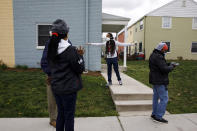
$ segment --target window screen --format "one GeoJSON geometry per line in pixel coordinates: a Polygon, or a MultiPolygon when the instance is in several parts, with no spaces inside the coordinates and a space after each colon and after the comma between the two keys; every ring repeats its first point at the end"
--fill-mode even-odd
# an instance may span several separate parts
{"type": "Polygon", "coordinates": [[[45,46],[45,43],[48,41],[49,37],[49,32],[51,28],[51,25],[38,25],[38,46],[45,46]]]}

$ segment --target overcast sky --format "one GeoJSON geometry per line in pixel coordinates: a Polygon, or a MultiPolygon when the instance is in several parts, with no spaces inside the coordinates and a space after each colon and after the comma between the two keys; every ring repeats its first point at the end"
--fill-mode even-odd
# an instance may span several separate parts
{"type": "MultiPolygon", "coordinates": [[[[102,10],[104,13],[108,13],[121,16],[127,17],[131,18],[131,20],[129,24],[131,23],[140,17],[141,17],[150,11],[157,8],[162,6],[163,5],[172,1],[174,0],[101,0],[103,1],[103,5],[102,10]]],[[[197,0],[195,0],[196,1],[197,3],[197,0]]]]}

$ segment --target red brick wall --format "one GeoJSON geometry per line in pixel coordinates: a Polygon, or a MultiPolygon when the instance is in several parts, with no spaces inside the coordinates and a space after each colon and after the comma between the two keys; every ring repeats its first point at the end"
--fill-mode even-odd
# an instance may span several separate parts
{"type": "MultiPolygon", "coordinates": [[[[124,32],[122,32],[122,33],[118,35],[118,41],[123,43],[124,41],[124,32]]],[[[124,47],[120,46],[118,48],[118,53],[123,52],[124,51],[124,47]]]]}

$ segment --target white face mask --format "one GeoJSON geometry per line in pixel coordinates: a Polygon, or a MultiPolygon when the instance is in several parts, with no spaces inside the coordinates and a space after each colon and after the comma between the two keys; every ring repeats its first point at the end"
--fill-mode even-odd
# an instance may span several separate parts
{"type": "Polygon", "coordinates": [[[109,41],[111,39],[107,37],[106,36],[106,41],[109,41]]]}
{"type": "Polygon", "coordinates": [[[49,35],[52,36],[52,31],[49,31],[49,35]]]}

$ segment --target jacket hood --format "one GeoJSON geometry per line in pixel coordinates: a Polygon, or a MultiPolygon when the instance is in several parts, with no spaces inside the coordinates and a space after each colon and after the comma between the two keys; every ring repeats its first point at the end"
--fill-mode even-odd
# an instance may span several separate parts
{"type": "Polygon", "coordinates": [[[61,39],[61,40],[58,46],[58,54],[60,54],[64,51],[71,45],[68,41],[68,40],[61,39]]]}

